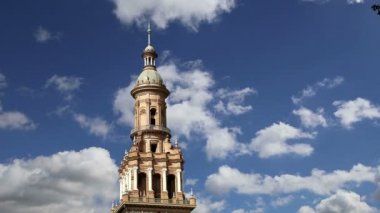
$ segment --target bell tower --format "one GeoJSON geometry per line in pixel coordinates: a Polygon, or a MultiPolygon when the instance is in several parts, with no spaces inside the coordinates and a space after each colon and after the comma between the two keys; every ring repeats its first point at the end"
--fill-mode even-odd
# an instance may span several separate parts
{"type": "Polygon", "coordinates": [[[156,59],[158,55],[151,43],[151,32],[150,25],[148,25],[148,44],[142,54],[144,65],[143,69],[137,80],[134,88],[132,89],[131,94],[135,100],[134,109],[134,127],[130,134],[133,143],[129,151],[126,151],[119,168],[120,196],[120,203],[116,204],[112,206],[111,213],[143,212],[148,213],[190,213],[196,206],[196,198],[192,195],[186,199],[183,189],[183,179],[184,159],[180,148],[177,144],[173,145],[171,139],[171,133],[169,128],[167,128],[166,111],[167,107],[165,100],[170,94],[156,68],[156,59]]]}

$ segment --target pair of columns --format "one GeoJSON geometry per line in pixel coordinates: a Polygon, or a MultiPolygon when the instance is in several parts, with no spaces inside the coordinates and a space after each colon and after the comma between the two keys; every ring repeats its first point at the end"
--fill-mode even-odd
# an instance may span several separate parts
{"type": "MultiPolygon", "coordinates": [[[[132,184],[132,169],[134,172],[136,177],[137,177],[137,171],[137,167],[133,167],[135,168],[128,168],[128,170],[125,176],[122,176],[119,181],[120,183],[120,199],[122,198],[123,194],[125,194],[133,188],[131,188],[132,184]]],[[[135,177],[135,183],[136,189],[137,191],[137,178],[136,179],[135,177]]]]}
{"type": "MultiPolygon", "coordinates": [[[[132,190],[138,190],[137,186],[138,182],[137,177],[138,179],[137,170],[138,172],[138,167],[134,167],[132,168],[128,168],[128,170],[125,176],[123,176],[120,180],[120,197],[121,199],[122,195],[132,190]],[[132,181],[132,176],[134,177],[132,181]],[[133,180],[133,185],[132,183],[133,180]]],[[[162,191],[167,192],[167,169],[165,168],[161,170],[162,182],[162,191]]],[[[181,170],[179,169],[177,170],[176,171],[177,191],[178,192],[182,192],[182,183],[181,170]]],[[[148,184],[148,189],[149,191],[153,191],[152,186],[152,168],[148,168],[147,170],[148,184]]]]}

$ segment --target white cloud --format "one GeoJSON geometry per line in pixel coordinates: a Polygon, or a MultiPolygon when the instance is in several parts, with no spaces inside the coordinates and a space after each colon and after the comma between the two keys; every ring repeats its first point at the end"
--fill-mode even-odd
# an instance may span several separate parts
{"type": "MultiPolygon", "coordinates": [[[[0,98],[0,129],[10,129],[27,130],[34,129],[36,126],[33,121],[24,114],[20,112],[16,111],[4,111],[2,104],[2,100],[0,98]]],[[[7,83],[5,75],[4,76],[1,72],[0,75],[0,97],[3,95],[1,90],[7,87],[7,83]]]]}
{"type": "Polygon", "coordinates": [[[294,104],[298,104],[302,103],[304,99],[312,97],[316,95],[319,89],[324,88],[330,89],[335,87],[343,83],[344,82],[344,78],[340,76],[338,76],[333,79],[326,78],[321,81],[317,82],[311,86],[308,86],[300,92],[299,91],[299,95],[291,97],[292,101],[294,104]]]}
{"type": "Polygon", "coordinates": [[[237,209],[232,211],[232,213],[264,213],[264,209],[262,208],[258,208],[256,209],[247,211],[243,209],[237,209]]]}
{"type": "Polygon", "coordinates": [[[363,3],[366,1],[362,0],[348,0],[346,1],[350,4],[363,3]]]}
{"type": "Polygon", "coordinates": [[[158,0],[154,1],[148,0],[113,0],[116,7],[114,11],[115,14],[121,22],[127,25],[131,25],[135,23],[141,25],[149,20],[151,20],[158,28],[163,29],[167,28],[168,25],[173,22],[178,22],[187,27],[195,31],[196,31],[201,23],[213,23],[218,20],[218,19],[222,13],[229,13],[234,8],[236,4],[235,0],[194,0],[190,1],[184,0],[178,0],[174,1],[166,0],[158,0]]]}
{"type": "Polygon", "coordinates": [[[308,206],[304,206],[299,209],[298,213],[343,213],[341,212],[348,213],[376,213],[380,212],[380,210],[370,206],[365,202],[364,202],[360,196],[354,192],[347,191],[343,190],[338,190],[335,194],[321,201],[317,204],[315,208],[308,206]]]}
{"type": "Polygon", "coordinates": [[[198,179],[195,179],[187,178],[185,184],[185,185],[194,186],[195,186],[198,181],[198,179]]]}
{"type": "Polygon", "coordinates": [[[240,115],[252,110],[252,106],[248,105],[242,105],[245,100],[246,96],[253,95],[251,94],[256,94],[256,92],[253,88],[247,87],[246,88],[239,90],[220,89],[216,92],[217,97],[221,99],[214,107],[216,111],[221,112],[228,115],[229,114],[240,115]]]}
{"type": "Polygon", "coordinates": [[[12,129],[27,130],[34,129],[36,126],[32,120],[30,119],[24,114],[20,112],[15,111],[11,111],[1,112],[0,110],[0,129],[12,129]]]}
{"type": "MultiPolygon", "coordinates": [[[[222,159],[226,158],[230,154],[239,154],[246,150],[242,149],[242,145],[238,143],[236,136],[239,132],[236,127],[227,127],[223,126],[218,118],[214,116],[210,109],[216,96],[216,92],[213,88],[214,84],[214,80],[210,72],[204,70],[201,65],[201,61],[197,60],[178,65],[173,62],[169,62],[157,68],[171,93],[167,100],[168,107],[167,117],[169,126],[175,135],[183,136],[190,140],[192,139],[191,134],[198,134],[206,139],[206,145],[205,150],[209,159],[217,158],[222,159]]],[[[130,94],[131,90],[135,83],[133,78],[132,81],[127,87],[119,89],[116,93],[114,103],[114,112],[119,115],[119,122],[133,126],[133,113],[134,101],[130,94]]]]}
{"type": "Polygon", "coordinates": [[[58,40],[60,39],[62,34],[58,32],[56,33],[49,32],[49,31],[41,26],[39,26],[34,33],[35,40],[40,43],[44,43],[50,40],[58,40]]]}
{"type": "Polygon", "coordinates": [[[134,108],[134,100],[130,94],[130,92],[133,88],[135,84],[135,78],[133,78],[128,86],[120,89],[116,92],[113,103],[113,109],[115,113],[119,116],[118,121],[120,123],[126,124],[132,127],[133,127],[134,123],[133,106],[134,108]]]}
{"type": "Polygon", "coordinates": [[[45,85],[46,88],[52,86],[57,90],[64,95],[64,99],[67,101],[73,100],[72,99],[74,95],[73,92],[79,89],[82,83],[83,78],[72,76],[63,76],[53,75],[52,77],[48,79],[45,85]]]}
{"type": "Polygon", "coordinates": [[[277,207],[284,206],[288,204],[294,200],[294,197],[291,195],[286,196],[277,198],[271,202],[271,205],[275,207],[277,207]]]}
{"type": "Polygon", "coordinates": [[[336,101],[332,104],[337,107],[337,111],[333,114],[340,119],[340,123],[345,127],[347,128],[351,128],[354,123],[361,121],[365,119],[379,119],[380,117],[380,106],[376,106],[372,104],[369,100],[358,97],[354,100],[346,101],[336,101]]]}
{"type": "Polygon", "coordinates": [[[309,176],[304,176],[288,174],[283,174],[275,176],[262,175],[257,173],[244,173],[235,168],[232,168],[226,165],[220,167],[217,173],[209,175],[206,181],[206,186],[207,190],[215,194],[224,194],[233,191],[239,194],[249,194],[247,195],[260,194],[275,195],[292,193],[302,191],[308,191],[320,195],[328,195],[340,189],[350,183],[354,183],[359,184],[365,182],[369,182],[374,183],[377,172],[378,174],[377,168],[369,167],[357,163],[350,171],[338,170],[328,172],[314,168],[309,176]]]}
{"type": "MultiPolygon", "coordinates": [[[[332,1],[330,0],[304,0],[302,1],[309,2],[322,3],[326,3],[332,1]]],[[[364,3],[364,0],[347,0],[348,5],[349,4],[353,4],[364,3]]]]}
{"type": "Polygon", "coordinates": [[[104,138],[107,137],[111,130],[112,129],[112,125],[107,123],[108,122],[98,117],[92,118],[90,118],[82,114],[78,113],[74,113],[73,116],[75,121],[79,123],[82,128],[87,129],[90,133],[90,134],[104,138]]]}
{"type": "Polygon", "coordinates": [[[226,203],[224,200],[218,201],[213,201],[208,198],[200,197],[202,196],[197,196],[197,207],[192,211],[195,213],[209,213],[220,212],[223,210],[224,210],[226,203]]]}
{"type": "Polygon", "coordinates": [[[293,114],[299,116],[302,124],[305,127],[310,128],[314,128],[320,126],[327,127],[327,122],[323,114],[324,114],[324,110],[322,109],[318,109],[317,112],[313,112],[313,111],[304,107],[301,107],[297,110],[293,110],[293,114]]]}
{"type": "Polygon", "coordinates": [[[255,138],[253,138],[249,146],[252,151],[258,152],[260,158],[268,158],[273,156],[277,156],[287,154],[294,154],[302,156],[309,156],[313,152],[313,148],[309,144],[301,143],[287,143],[288,140],[301,139],[310,139],[315,137],[314,134],[305,132],[290,125],[280,122],[279,123],[275,123],[270,126],[258,131],[255,138]]]}
{"type": "Polygon", "coordinates": [[[313,209],[309,206],[302,206],[298,211],[298,213],[315,213],[314,209],[313,209]]]}
{"type": "Polygon", "coordinates": [[[40,156],[36,158],[28,160],[24,160],[18,159],[8,164],[0,164],[0,212],[15,213],[27,212],[29,213],[52,212],[90,212],[97,213],[109,211],[111,200],[117,196],[117,167],[111,158],[107,150],[100,148],[88,148],[78,152],[70,151],[60,152],[50,156],[40,156]]]}

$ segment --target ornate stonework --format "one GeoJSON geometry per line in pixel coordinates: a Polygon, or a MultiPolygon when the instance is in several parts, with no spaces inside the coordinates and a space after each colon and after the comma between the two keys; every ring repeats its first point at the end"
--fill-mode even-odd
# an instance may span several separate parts
{"type": "Polygon", "coordinates": [[[145,49],[142,56],[144,60],[144,68],[131,92],[131,94],[135,100],[134,111],[134,129],[132,129],[130,136],[133,142],[132,147],[125,154],[119,168],[120,194],[120,203],[112,207],[111,212],[115,213],[138,212],[164,212],[189,213],[196,207],[196,200],[193,195],[187,199],[184,194],[183,189],[183,171],[184,161],[180,147],[171,143],[171,131],[167,128],[166,113],[166,104],[165,100],[170,94],[156,69],[155,60],[157,56],[154,48],[150,43],[150,28],[148,31],[148,45],[145,49]]]}

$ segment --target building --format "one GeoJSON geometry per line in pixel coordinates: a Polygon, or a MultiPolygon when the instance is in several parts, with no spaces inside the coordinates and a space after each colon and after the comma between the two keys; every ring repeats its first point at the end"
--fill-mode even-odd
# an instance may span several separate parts
{"type": "Polygon", "coordinates": [[[156,61],[157,55],[155,49],[150,42],[151,32],[150,27],[148,27],[148,44],[142,55],[144,63],[144,67],[136,82],[135,87],[132,89],[131,94],[135,100],[134,111],[134,128],[131,132],[130,137],[134,141],[129,151],[126,151],[119,169],[120,191],[120,203],[112,206],[111,213],[143,212],[146,213],[190,213],[196,206],[196,198],[192,195],[187,199],[183,191],[183,179],[184,160],[180,147],[176,144],[173,145],[171,141],[171,132],[167,127],[166,112],[167,106],[165,100],[170,94],[156,68],[156,61]]]}

